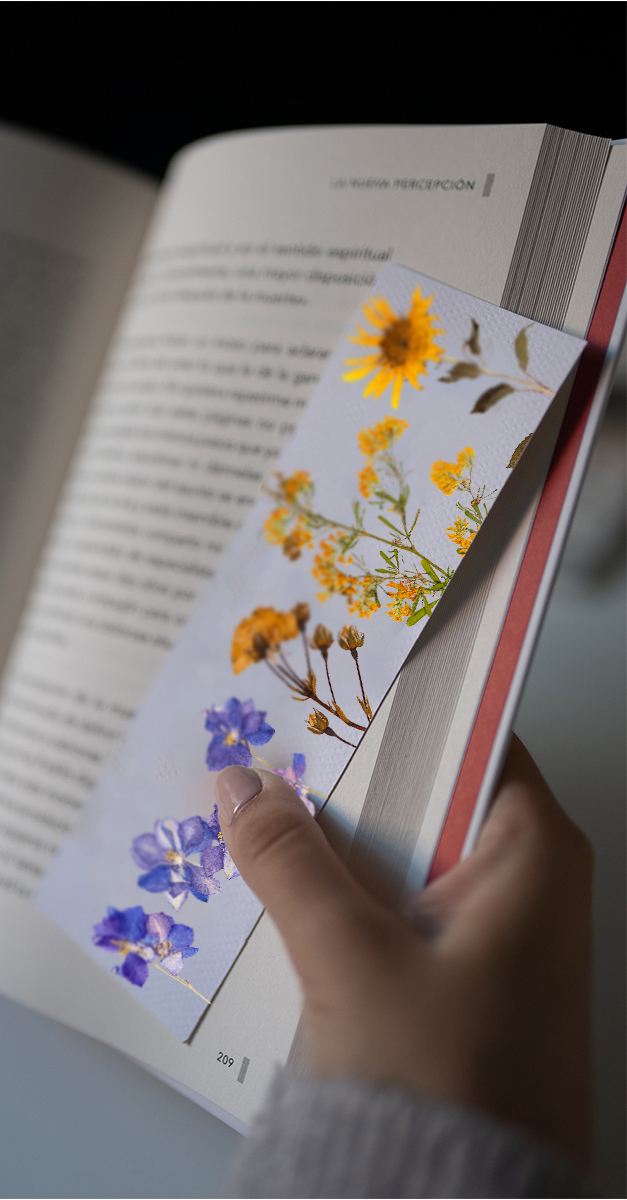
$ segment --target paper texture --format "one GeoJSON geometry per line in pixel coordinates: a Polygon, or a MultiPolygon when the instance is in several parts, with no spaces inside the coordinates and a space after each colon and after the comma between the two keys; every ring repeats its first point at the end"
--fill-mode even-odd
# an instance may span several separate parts
{"type": "MultiPolygon", "coordinates": [[[[346,766],[367,725],[367,707],[378,708],[451,577],[508,477],[517,453],[536,428],[582,350],[580,340],[530,322],[406,269],[391,265],[382,271],[373,294],[383,300],[359,310],[332,358],[293,439],[265,487],[241,529],[142,706],[114,766],[108,767],[86,812],[52,866],[35,899],[40,908],[105,967],[111,960],[91,942],[92,929],[110,904],[119,910],[143,904],[147,912],[166,911],[166,896],[149,894],[137,885],[139,872],[130,855],[131,842],[163,818],[184,819],[212,813],[211,781],[204,760],[215,729],[204,729],[203,711],[224,705],[231,697],[253,701],[276,732],[259,752],[276,768],[288,768],[294,754],[307,755],[306,785],[326,797],[346,766]],[[281,636],[283,659],[273,651],[257,662],[246,622],[256,610],[289,614],[298,603],[310,605],[309,634],[320,621],[335,632],[348,624],[366,638],[357,655],[365,689],[361,694],[352,647],[329,649],[335,714],[320,655],[314,649],[318,680],[306,703],[297,703],[275,669],[288,662],[301,679],[307,673],[298,631],[281,636]],[[417,347],[414,358],[423,371],[404,380],[393,368],[400,352],[393,339],[406,335],[417,347]],[[386,386],[377,404],[363,394],[370,379],[350,379],[374,350],[388,375],[373,366],[369,378],[386,386]],[[313,737],[305,725],[312,710],[336,732],[313,737]],[[373,598],[378,569],[380,581],[378,609],[373,598]],[[346,544],[351,528],[357,529],[354,546],[346,544]]],[[[240,879],[218,874],[221,890],[202,903],[190,893],[174,919],[192,926],[198,954],[186,962],[184,976],[210,1000],[261,913],[259,904],[240,879]]],[[[190,1034],[205,1006],[200,998],[151,970],[145,983],[132,993],[181,1039],[190,1034]]],[[[223,759],[240,734],[228,733],[223,759]]]]}

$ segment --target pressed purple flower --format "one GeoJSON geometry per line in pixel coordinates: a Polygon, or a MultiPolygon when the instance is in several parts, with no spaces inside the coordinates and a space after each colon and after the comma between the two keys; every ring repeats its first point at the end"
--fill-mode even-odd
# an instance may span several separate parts
{"type": "Polygon", "coordinates": [[[306,757],[302,754],[293,754],[292,766],[282,769],[273,769],[273,773],[282,776],[296,792],[313,817],[316,815],[316,808],[309,796],[308,788],[303,781],[306,768],[306,757]]]}
{"type": "Polygon", "coordinates": [[[189,926],[175,923],[169,915],[162,913],[155,913],[147,916],[146,921],[147,935],[154,940],[153,945],[155,956],[159,958],[161,966],[172,974],[176,975],[180,974],[185,959],[192,957],[198,952],[198,948],[191,946],[194,939],[194,930],[189,926]]]}
{"type": "Polygon", "coordinates": [[[275,731],[265,720],[266,712],[256,711],[253,699],[242,702],[232,696],[223,707],[215,706],[205,712],[205,726],[213,735],[207,751],[206,761],[208,769],[212,771],[219,771],[230,765],[239,765],[250,767],[252,762],[251,746],[263,746],[271,739],[275,731]]]}
{"type": "Polygon", "coordinates": [[[140,905],[124,910],[117,910],[109,906],[105,919],[94,927],[93,943],[103,949],[122,954],[123,962],[113,968],[113,973],[120,974],[135,986],[143,986],[148,978],[149,963],[157,963],[174,976],[181,972],[184,960],[196,954],[198,949],[192,946],[194,933],[191,927],[174,923],[171,917],[162,913],[146,914],[140,905]]]}
{"type": "Polygon", "coordinates": [[[228,880],[239,876],[239,872],[225,844],[219,821],[217,805],[216,803],[207,825],[212,832],[214,843],[202,851],[201,860],[204,870],[210,875],[223,869],[228,880]]]}
{"type": "Polygon", "coordinates": [[[179,909],[186,899],[190,891],[198,900],[207,901],[209,896],[220,891],[220,885],[199,865],[190,861],[189,854],[200,854],[215,838],[208,823],[198,815],[179,823],[169,817],[155,823],[154,832],[143,834],[133,840],[131,851],[135,863],[146,872],[138,878],[138,886],[154,893],[165,892],[175,910],[179,909]]]}

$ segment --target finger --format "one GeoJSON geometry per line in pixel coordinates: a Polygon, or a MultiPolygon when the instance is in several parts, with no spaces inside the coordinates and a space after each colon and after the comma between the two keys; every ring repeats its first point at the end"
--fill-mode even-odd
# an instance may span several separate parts
{"type": "Polygon", "coordinates": [[[350,963],[364,948],[364,931],[371,928],[376,908],[331,849],[322,832],[296,793],[285,780],[269,771],[233,766],[225,769],[216,779],[215,792],[225,842],[242,876],[261,901],[277,926],[303,983],[334,978],[350,969],[350,963]]]}
{"type": "Polygon", "coordinates": [[[506,926],[511,919],[512,904],[519,908],[552,887],[558,878],[563,889],[568,880],[587,897],[591,880],[592,855],[587,839],[562,810],[522,742],[514,734],[491,808],[474,852],[464,861],[429,885],[414,901],[414,911],[437,928],[446,926],[461,909],[471,904],[473,915],[477,904],[485,907],[488,924],[481,927],[489,933],[499,925],[506,926]]]}

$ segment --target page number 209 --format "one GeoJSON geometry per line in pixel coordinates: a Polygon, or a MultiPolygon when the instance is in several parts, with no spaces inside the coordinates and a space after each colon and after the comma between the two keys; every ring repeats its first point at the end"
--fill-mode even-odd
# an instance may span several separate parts
{"type": "Polygon", "coordinates": [[[217,1057],[217,1061],[222,1063],[228,1067],[232,1067],[234,1063],[234,1059],[223,1052],[219,1052],[217,1057]]]}

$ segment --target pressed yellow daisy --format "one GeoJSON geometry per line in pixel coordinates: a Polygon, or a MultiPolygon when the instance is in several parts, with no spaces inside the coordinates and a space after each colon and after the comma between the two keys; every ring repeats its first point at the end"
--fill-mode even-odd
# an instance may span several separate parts
{"type": "Polygon", "coordinates": [[[375,372],[374,378],[367,384],[363,395],[378,398],[392,384],[392,408],[398,407],[402,386],[405,381],[420,390],[419,376],[428,374],[426,364],[430,361],[439,363],[444,351],[434,340],[434,335],[445,333],[436,323],[440,319],[428,312],[433,296],[423,299],[419,286],[414,292],[410,309],[405,316],[398,316],[384,297],[373,297],[369,304],[363,304],[364,315],[377,332],[369,332],[357,326],[358,334],[350,339],[355,344],[377,348],[375,352],[359,358],[345,360],[345,365],[352,368],[343,377],[345,381],[355,381],[375,372]]]}

